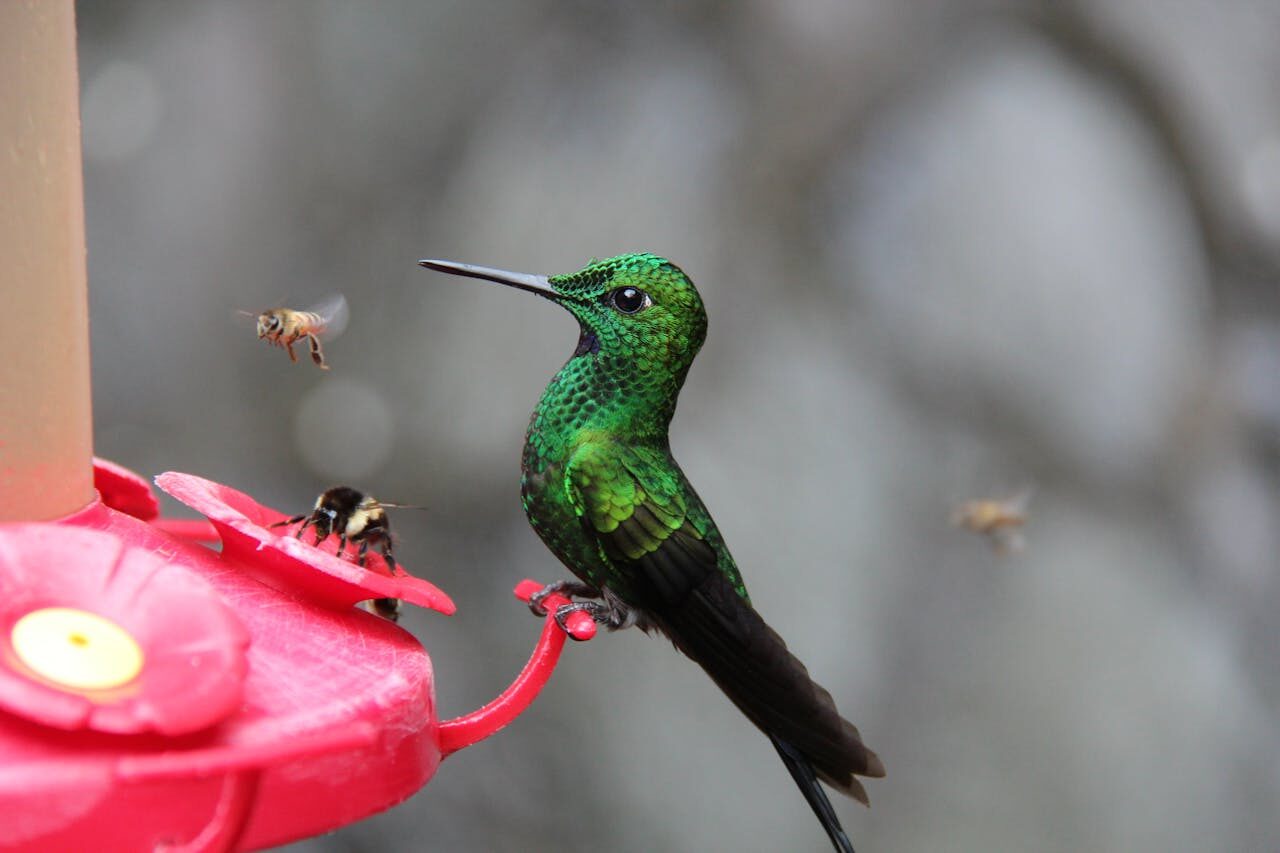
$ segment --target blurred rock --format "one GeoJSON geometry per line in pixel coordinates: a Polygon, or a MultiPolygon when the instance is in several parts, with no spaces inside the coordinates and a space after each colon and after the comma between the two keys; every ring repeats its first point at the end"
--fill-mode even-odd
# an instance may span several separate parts
{"type": "Polygon", "coordinates": [[[1273,151],[1280,128],[1280,107],[1273,82],[1280,73],[1280,56],[1273,48],[1280,29],[1280,7],[1267,0],[1238,0],[1210,6],[1196,0],[1175,0],[1158,4],[1091,2],[1082,5],[1094,28],[1147,76],[1173,113],[1179,136],[1194,159],[1193,164],[1228,250],[1247,255],[1256,251],[1268,257],[1273,270],[1280,257],[1276,249],[1280,233],[1274,199],[1266,198],[1267,189],[1276,187],[1273,151]]]}
{"type": "Polygon", "coordinates": [[[1062,465],[1112,485],[1142,481],[1165,449],[1171,422],[1185,398],[1185,379],[1204,357],[1205,265],[1186,204],[1148,133],[1116,99],[1038,40],[1017,31],[989,30],[956,47],[954,57],[898,106],[851,162],[833,202],[840,229],[839,250],[831,256],[832,272],[852,270],[854,290],[890,359],[924,395],[949,402],[951,412],[998,423],[1008,432],[1024,432],[1062,465]]]}

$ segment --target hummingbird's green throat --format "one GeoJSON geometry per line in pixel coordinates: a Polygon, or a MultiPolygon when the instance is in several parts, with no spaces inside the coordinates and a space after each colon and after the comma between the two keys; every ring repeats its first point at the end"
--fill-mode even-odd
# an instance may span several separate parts
{"type": "Polygon", "coordinates": [[[421,266],[451,274],[488,280],[535,293],[561,305],[578,319],[582,331],[572,356],[549,383],[530,420],[522,461],[521,499],[531,524],[542,540],[580,581],[552,585],[578,599],[555,613],[560,624],[571,611],[585,611],[612,629],[632,625],[666,634],[681,651],[700,665],[745,715],[768,736],[838,851],[852,853],[852,847],[818,778],[865,804],[868,798],[857,776],[884,776],[881,760],[863,744],[856,728],[840,716],[829,693],[810,679],[806,669],[753,608],[736,564],[705,506],[671,455],[667,432],[684,379],[707,334],[706,313],[692,281],[672,262],[650,254],[632,254],[594,262],[573,274],[550,276],[515,273],[447,261],[423,260],[421,266]]]}

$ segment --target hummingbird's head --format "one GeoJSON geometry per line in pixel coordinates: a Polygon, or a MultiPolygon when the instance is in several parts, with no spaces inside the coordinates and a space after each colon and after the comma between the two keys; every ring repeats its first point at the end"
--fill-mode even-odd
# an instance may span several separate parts
{"type": "Polygon", "coordinates": [[[652,254],[630,254],[592,262],[575,273],[550,276],[515,273],[446,261],[422,260],[420,265],[430,269],[497,282],[538,294],[566,308],[578,319],[582,331],[576,355],[598,354],[630,361],[641,371],[667,371],[681,380],[706,337],[707,321],[702,302],[691,280],[674,263],[652,254]]]}

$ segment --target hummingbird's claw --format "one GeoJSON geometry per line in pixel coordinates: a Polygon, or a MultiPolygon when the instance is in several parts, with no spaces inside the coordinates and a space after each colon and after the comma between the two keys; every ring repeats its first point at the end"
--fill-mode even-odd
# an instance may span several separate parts
{"type": "Polygon", "coordinates": [[[567,620],[576,613],[582,612],[588,614],[596,624],[603,624],[608,621],[610,610],[606,605],[596,601],[579,601],[562,605],[555,610],[554,617],[557,624],[570,638],[579,641],[589,638],[578,636],[576,632],[570,628],[567,620]]]}
{"type": "Polygon", "coordinates": [[[568,580],[561,580],[547,585],[529,597],[528,604],[532,613],[540,618],[547,616],[547,610],[542,602],[551,595],[564,595],[568,597],[575,597],[597,598],[600,594],[599,590],[586,584],[568,580]]]}
{"type": "Polygon", "coordinates": [[[547,616],[547,611],[542,602],[549,596],[557,592],[557,584],[553,583],[544,587],[529,598],[527,603],[530,610],[535,616],[541,618],[547,616]]]}
{"type": "Polygon", "coordinates": [[[554,615],[563,606],[574,604],[566,595],[589,595],[596,596],[600,594],[597,589],[570,581],[564,581],[544,587],[536,581],[525,579],[515,586],[514,594],[521,601],[529,605],[532,612],[544,618],[550,611],[553,620],[562,631],[573,639],[581,641],[588,640],[597,634],[597,623],[591,616],[580,611],[565,614],[564,620],[555,619],[554,615]],[[567,594],[560,594],[563,589],[567,594]]]}

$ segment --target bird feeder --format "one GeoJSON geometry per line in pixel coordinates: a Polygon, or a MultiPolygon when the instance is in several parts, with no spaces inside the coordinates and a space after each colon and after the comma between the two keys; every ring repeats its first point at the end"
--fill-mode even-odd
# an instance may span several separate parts
{"type": "MultiPolygon", "coordinates": [[[[455,609],[445,592],[370,555],[368,568],[270,527],[287,516],[228,486],[179,472],[158,476],[157,486],[206,517],[199,521],[163,519],[151,483],[124,467],[92,458],[84,250],[73,10],[70,2],[0,5],[0,130],[11,156],[0,158],[0,249],[6,297],[22,302],[0,318],[0,531],[0,851],[223,851],[260,849],[332,830],[390,807],[422,789],[448,755],[490,736],[527,709],[552,674],[567,635],[588,640],[596,627],[585,614],[574,614],[563,631],[549,615],[528,661],[511,686],[490,704],[458,719],[439,720],[431,662],[425,649],[405,630],[353,605],[388,596],[447,615],[455,609]]],[[[515,593],[526,602],[541,585],[525,580],[515,593]]],[[[552,612],[564,599],[553,595],[545,603],[552,612]]]]}

